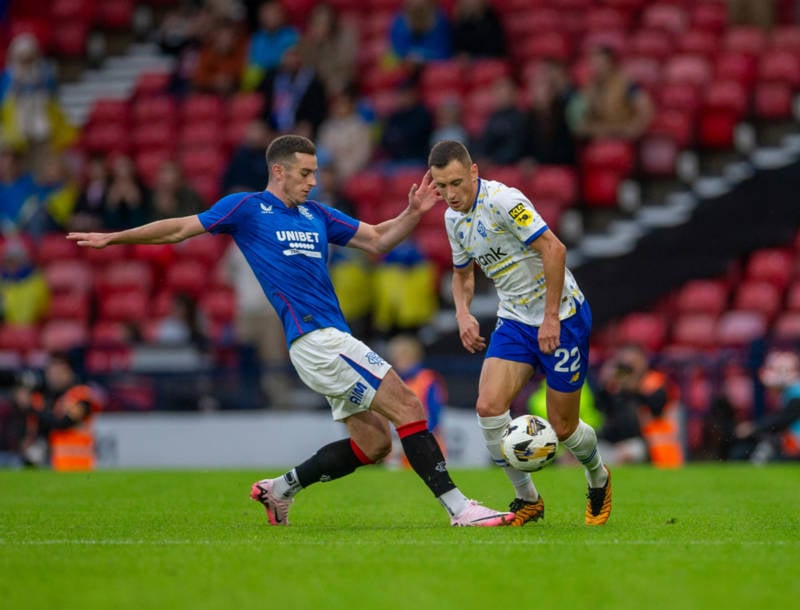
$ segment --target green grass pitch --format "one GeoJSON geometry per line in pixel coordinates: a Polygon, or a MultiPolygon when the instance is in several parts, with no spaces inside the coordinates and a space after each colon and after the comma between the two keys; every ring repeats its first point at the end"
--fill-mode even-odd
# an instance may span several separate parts
{"type": "MultiPolygon", "coordinates": [[[[614,469],[614,510],[606,527],[590,528],[583,525],[585,482],[580,469],[553,466],[535,476],[546,503],[546,520],[520,528],[451,528],[443,510],[412,473],[369,468],[338,482],[316,485],[298,496],[288,528],[267,527],[263,509],[247,497],[251,482],[270,473],[234,471],[111,471],[83,474],[22,471],[0,471],[0,606],[3,610],[290,609],[498,609],[502,608],[629,609],[787,609],[800,607],[800,467],[793,465],[762,467],[703,464],[672,472],[636,467],[614,469]]],[[[500,470],[454,470],[454,479],[470,495],[498,508],[507,505],[511,492],[500,470]]]]}

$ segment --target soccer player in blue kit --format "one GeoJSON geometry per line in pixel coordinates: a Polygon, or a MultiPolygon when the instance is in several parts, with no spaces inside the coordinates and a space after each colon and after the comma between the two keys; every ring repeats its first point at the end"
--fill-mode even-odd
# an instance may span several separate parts
{"type": "Polygon", "coordinates": [[[515,188],[479,177],[478,168],[462,143],[442,140],[431,149],[428,162],[433,183],[446,202],[445,226],[453,255],[452,289],[459,333],[463,346],[472,353],[487,349],[481,373],[476,408],[487,448],[494,462],[503,467],[517,494],[509,509],[516,514],[511,524],[517,527],[544,517],[544,504],[529,474],[509,467],[500,450],[501,437],[511,421],[510,404],[536,370],[544,373],[547,380],[547,416],[560,441],[585,467],[588,489],[585,519],[586,525],[604,525],[610,516],[612,494],[610,474],[600,458],[595,431],[579,418],[580,394],[588,366],[589,338],[592,320],[589,305],[565,263],[566,249],[524,194],[515,188]],[[496,287],[499,298],[497,325],[487,346],[476,318],[469,312],[475,285],[473,269],[475,262],[496,287]]]}
{"type": "Polygon", "coordinates": [[[422,217],[440,198],[428,174],[410,189],[408,207],[396,217],[375,225],[361,222],[321,203],[306,200],[316,181],[317,162],[315,145],[303,136],[287,135],[276,138],[267,149],[268,185],[264,192],[230,194],[199,215],[166,219],[114,233],[70,233],[67,238],[82,246],[100,248],[115,244],[152,244],[175,243],[205,232],[230,234],[252,267],[266,295],[282,319],[291,361],[304,383],[327,398],[335,420],[345,423],[350,437],[325,445],[307,460],[278,478],[261,480],[252,485],[251,497],[264,505],[270,525],[289,525],[288,513],[296,493],[314,483],[333,480],[352,473],[358,467],[378,461],[389,453],[392,443],[388,422],[394,423],[410,465],[445,508],[453,526],[495,526],[508,524],[514,513],[494,511],[466,497],[452,481],[439,446],[427,427],[423,405],[384,359],[352,335],[344,319],[327,270],[328,243],[353,247],[372,253],[386,253],[408,236],[422,217]]]}

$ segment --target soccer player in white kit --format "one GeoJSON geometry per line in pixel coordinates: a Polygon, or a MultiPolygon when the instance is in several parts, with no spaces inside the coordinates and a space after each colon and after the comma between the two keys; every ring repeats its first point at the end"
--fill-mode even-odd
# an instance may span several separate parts
{"type": "Polygon", "coordinates": [[[495,463],[502,466],[517,493],[509,508],[516,515],[511,525],[521,526],[544,517],[544,504],[529,474],[512,468],[503,459],[500,449],[501,436],[511,420],[509,405],[536,370],[544,373],[547,380],[547,415],[561,442],[585,466],[588,488],[585,524],[605,525],[611,510],[611,475],[599,456],[595,431],[579,418],[580,391],[587,371],[591,314],[587,301],[565,263],[567,249],[553,233],[525,195],[516,188],[479,178],[478,169],[464,146],[456,141],[441,141],[433,147],[427,160],[434,184],[446,202],[445,224],[453,255],[454,270],[452,288],[460,339],[471,354],[488,347],[475,318],[469,310],[474,292],[473,263],[477,263],[495,285],[500,300],[497,324],[490,340],[480,376],[477,412],[488,451],[495,463]]]}

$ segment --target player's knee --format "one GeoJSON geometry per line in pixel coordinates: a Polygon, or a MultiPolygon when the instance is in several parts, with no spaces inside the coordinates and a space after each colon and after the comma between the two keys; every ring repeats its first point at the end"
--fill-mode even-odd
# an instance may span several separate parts
{"type": "Polygon", "coordinates": [[[563,417],[558,415],[548,414],[548,420],[552,426],[559,440],[562,441],[571,436],[576,430],[578,423],[577,418],[563,417]]]}
{"type": "Polygon", "coordinates": [[[479,397],[476,403],[476,410],[479,417],[489,417],[501,415],[510,409],[508,405],[482,396],[479,397]]]}

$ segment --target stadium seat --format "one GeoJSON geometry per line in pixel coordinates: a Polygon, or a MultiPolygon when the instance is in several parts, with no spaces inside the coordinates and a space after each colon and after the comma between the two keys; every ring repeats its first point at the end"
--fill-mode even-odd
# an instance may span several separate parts
{"type": "Polygon", "coordinates": [[[738,119],[743,117],[747,112],[749,103],[747,92],[743,84],[734,80],[713,81],[708,87],[704,101],[704,109],[731,113],[738,119]]]}
{"type": "Polygon", "coordinates": [[[109,265],[113,262],[118,261],[125,260],[130,251],[129,246],[124,244],[100,249],[90,248],[86,248],[84,256],[85,260],[91,264],[95,271],[99,271],[109,265]]]}
{"type": "Polygon", "coordinates": [[[481,172],[481,177],[488,180],[495,180],[512,187],[523,190],[524,176],[523,172],[518,166],[510,165],[496,165],[484,168],[481,172]]]}
{"type": "Polygon", "coordinates": [[[623,31],[628,29],[630,25],[630,17],[627,12],[612,7],[596,6],[589,9],[585,14],[584,26],[587,32],[615,30],[623,31]]]}
{"type": "Polygon", "coordinates": [[[609,139],[596,139],[585,146],[581,158],[582,167],[592,168],[613,169],[624,175],[630,173],[634,167],[634,154],[632,145],[629,141],[609,139]]]}
{"type": "Polygon", "coordinates": [[[50,299],[50,303],[48,311],[48,318],[53,319],[87,320],[90,312],[90,304],[88,292],[84,291],[72,291],[70,292],[59,292],[52,295],[50,299]]]}
{"type": "Polygon", "coordinates": [[[507,62],[503,59],[475,59],[471,64],[469,68],[464,75],[467,82],[467,90],[470,91],[491,86],[497,79],[510,75],[510,68],[507,62]]]}
{"type": "Polygon", "coordinates": [[[549,32],[561,30],[563,22],[563,15],[550,6],[528,6],[523,10],[506,15],[502,20],[506,34],[512,46],[518,41],[534,37],[549,32]]]}
{"type": "Polygon", "coordinates": [[[190,150],[183,151],[180,155],[179,160],[182,168],[187,177],[198,176],[212,176],[219,177],[224,167],[225,159],[218,149],[210,149],[190,150]]]}
{"type": "Polygon", "coordinates": [[[383,193],[385,185],[385,179],[382,173],[376,171],[368,170],[356,174],[347,180],[343,189],[344,195],[357,204],[361,204],[365,203],[370,205],[377,202],[381,197],[383,193]]]}
{"type": "Polygon", "coordinates": [[[184,260],[177,261],[166,270],[162,286],[164,290],[187,293],[195,297],[199,296],[209,284],[209,269],[202,262],[195,260],[184,260]]]}
{"type": "Polygon", "coordinates": [[[549,31],[519,40],[514,43],[513,55],[516,60],[521,63],[525,63],[530,61],[551,58],[558,59],[566,62],[571,56],[573,49],[568,36],[561,32],[555,31],[549,31]]]}
{"type": "Polygon", "coordinates": [[[720,315],[726,307],[728,298],[728,289],[726,283],[722,280],[693,280],[688,282],[678,291],[675,303],[676,314],[680,316],[687,314],[707,314],[715,317],[720,315]]]}
{"type": "Polygon", "coordinates": [[[622,65],[622,69],[629,78],[649,91],[653,90],[662,81],[661,63],[653,57],[633,57],[623,60],[622,65]]]}
{"type": "Polygon", "coordinates": [[[448,60],[444,61],[430,62],[425,65],[420,77],[420,86],[423,94],[428,91],[438,89],[452,90],[460,93],[464,91],[466,84],[461,62],[456,60],[448,60]]]}
{"type": "Polygon", "coordinates": [[[681,82],[674,82],[663,85],[657,95],[658,106],[663,109],[672,109],[685,112],[694,117],[701,107],[702,102],[699,88],[691,83],[681,82]]]}
{"type": "Polygon", "coordinates": [[[590,52],[597,47],[606,47],[619,54],[625,49],[627,38],[627,32],[624,30],[599,30],[588,32],[582,38],[580,44],[580,51],[585,54],[590,52]]]}
{"type": "Polygon", "coordinates": [[[673,324],[672,329],[672,341],[674,345],[698,349],[708,349],[715,346],[717,337],[715,331],[717,317],[710,314],[692,313],[684,315],[678,317],[673,324]]]}
{"type": "Polygon", "coordinates": [[[149,188],[153,186],[159,170],[165,162],[172,160],[173,156],[170,149],[158,148],[159,149],[146,150],[142,151],[135,155],[134,159],[134,163],[137,173],[149,188]]]}
{"type": "Polygon", "coordinates": [[[194,121],[184,125],[179,135],[180,145],[183,149],[188,149],[212,147],[217,147],[223,140],[222,122],[204,120],[200,122],[194,121]]]}
{"type": "Polygon", "coordinates": [[[86,22],[75,20],[71,20],[60,23],[53,33],[52,47],[54,53],[61,57],[70,58],[81,58],[85,56],[87,48],[87,42],[89,34],[89,26],[86,22]]]}
{"type": "Polygon", "coordinates": [[[747,111],[748,101],[747,93],[743,85],[734,81],[713,82],[708,88],[699,119],[698,132],[698,140],[701,146],[710,149],[729,149],[733,147],[735,126],[743,117],[747,111]]]}
{"type": "Polygon", "coordinates": [[[466,130],[475,137],[481,133],[487,119],[493,108],[494,101],[492,92],[488,88],[474,90],[464,98],[462,122],[466,130]]]}
{"type": "Polygon", "coordinates": [[[0,350],[13,351],[19,353],[26,353],[38,347],[39,331],[37,327],[25,325],[14,325],[2,324],[0,327],[0,350]]]}
{"type": "Polygon", "coordinates": [[[102,154],[109,155],[113,153],[127,153],[131,148],[131,144],[129,135],[129,131],[125,126],[118,124],[104,124],[102,125],[90,125],[83,133],[81,143],[83,148],[88,152],[94,154],[102,154]]]}
{"type": "Polygon", "coordinates": [[[43,325],[39,338],[39,343],[46,352],[65,351],[74,348],[84,346],[88,341],[88,330],[85,322],[71,319],[67,320],[59,320],[53,319],[43,325]]]}
{"type": "Polygon", "coordinates": [[[689,18],[685,10],[681,7],[670,4],[655,4],[644,9],[641,24],[645,28],[664,31],[674,36],[678,36],[687,29],[689,22],[689,18]]]}
{"type": "Polygon", "coordinates": [[[718,55],[714,63],[714,79],[718,81],[735,81],[747,88],[751,87],[756,78],[757,64],[755,58],[741,51],[725,51],[718,55]]]}
{"type": "Polygon", "coordinates": [[[667,138],[675,142],[679,148],[684,148],[689,146],[693,140],[693,132],[694,126],[691,113],[684,111],[673,109],[666,109],[656,114],[648,130],[648,135],[667,138]]]}
{"type": "Polygon", "coordinates": [[[132,141],[133,149],[138,153],[158,152],[167,155],[172,155],[176,148],[176,141],[177,135],[172,123],[166,122],[140,123],[132,132],[132,141]]]}
{"type": "Polygon", "coordinates": [[[768,248],[755,251],[749,257],[745,270],[746,279],[764,281],[772,283],[782,291],[787,287],[792,278],[795,261],[794,254],[789,250],[777,248],[768,248]]]}
{"type": "Polygon", "coordinates": [[[217,122],[223,120],[225,115],[223,99],[218,96],[210,94],[194,93],[186,97],[181,108],[181,112],[184,122],[197,122],[208,121],[217,122]]]}
{"type": "Polygon", "coordinates": [[[255,91],[250,93],[238,93],[233,95],[227,103],[227,116],[229,120],[235,122],[255,119],[260,116],[264,106],[264,95],[255,91]]]}
{"type": "Polygon", "coordinates": [[[779,25],[772,32],[770,40],[770,48],[774,50],[779,50],[791,52],[796,54],[800,53],[800,26],[796,25],[779,25]]]}
{"type": "Polygon", "coordinates": [[[719,34],[727,27],[728,19],[726,6],[720,3],[706,2],[701,2],[691,8],[690,22],[692,27],[701,30],[719,34]]]}
{"type": "Polygon", "coordinates": [[[90,25],[94,15],[94,0],[53,0],[50,10],[51,17],[60,22],[65,21],[76,20],[90,25]]]}
{"type": "Polygon", "coordinates": [[[583,199],[588,206],[595,207],[613,207],[617,205],[618,201],[618,191],[623,178],[622,173],[614,169],[596,168],[585,168],[582,173],[582,189],[583,199]]]}
{"type": "Polygon", "coordinates": [[[211,268],[219,264],[226,248],[228,243],[224,236],[204,233],[179,243],[173,246],[174,252],[179,259],[184,260],[191,260],[200,262],[211,268]]]}
{"type": "Polygon", "coordinates": [[[763,54],[758,65],[758,80],[761,82],[771,82],[788,84],[792,89],[797,90],[800,86],[800,56],[795,52],[783,50],[768,51],[763,54]]]}
{"type": "Polygon", "coordinates": [[[674,138],[660,134],[651,134],[643,136],[639,143],[639,170],[647,176],[662,177],[674,176],[676,170],[676,165],[681,146],[674,138]]]}
{"type": "Polygon", "coordinates": [[[668,60],[665,67],[664,77],[667,82],[672,83],[688,83],[700,88],[704,86],[711,80],[711,67],[708,61],[705,57],[699,55],[679,54],[668,60]]]}
{"type": "Polygon", "coordinates": [[[192,187],[200,196],[208,208],[219,199],[220,195],[220,172],[209,174],[201,172],[193,173],[187,172],[186,178],[188,182],[192,187]]]}
{"type": "Polygon", "coordinates": [[[673,53],[674,47],[671,37],[666,33],[662,31],[642,30],[633,31],[626,44],[624,58],[647,58],[662,62],[665,60],[673,53]]]}
{"type": "Polygon", "coordinates": [[[772,328],[772,338],[779,341],[796,341],[800,340],[800,312],[796,311],[788,311],[779,315],[775,321],[772,328]]]}
{"type": "Polygon", "coordinates": [[[729,28],[724,34],[722,46],[724,50],[740,51],[748,54],[754,57],[758,57],[766,47],[766,36],[764,32],[760,27],[754,26],[737,26],[729,28]]]}
{"type": "Polygon", "coordinates": [[[563,203],[555,199],[541,198],[537,198],[532,202],[536,210],[552,230],[558,232],[560,220],[565,207],[563,203]]]}
{"type": "Polygon", "coordinates": [[[118,321],[108,320],[99,320],[93,324],[90,330],[90,343],[94,346],[122,346],[127,344],[128,338],[128,332],[124,323],[118,321]]]}
{"type": "Polygon", "coordinates": [[[236,300],[235,293],[230,289],[222,288],[218,288],[205,294],[201,299],[199,305],[201,310],[209,320],[219,322],[230,322],[235,319],[236,311],[236,300]]]}
{"type": "Polygon", "coordinates": [[[761,313],[769,320],[775,317],[781,308],[781,301],[782,293],[774,284],[761,280],[749,280],[742,283],[737,287],[733,304],[734,308],[743,311],[749,311],[761,313]]]}
{"type": "Polygon", "coordinates": [[[148,125],[156,122],[161,123],[176,123],[178,118],[177,107],[174,101],[170,96],[164,95],[150,95],[152,96],[141,97],[134,102],[132,110],[132,117],[135,123],[140,124],[148,125]]]}
{"type": "Polygon", "coordinates": [[[170,84],[171,76],[170,72],[145,72],[139,76],[135,85],[134,96],[140,98],[150,96],[162,95],[166,93],[170,84]]]}
{"type": "MultiPolygon", "coordinates": [[[[131,370],[133,355],[130,348],[122,346],[115,346],[112,350],[104,346],[88,348],[85,357],[85,361],[87,372],[91,374],[106,374],[114,372],[122,372],[131,370]]],[[[119,392],[115,390],[114,394],[117,395],[119,392]]]]}
{"type": "Polygon", "coordinates": [[[626,315],[617,328],[618,340],[624,343],[635,343],[652,352],[656,352],[661,349],[664,344],[667,334],[667,323],[662,315],[655,313],[634,313],[626,315]]]}
{"type": "Polygon", "coordinates": [[[102,0],[96,4],[95,20],[102,27],[106,29],[117,30],[125,30],[130,28],[133,16],[134,4],[134,0],[102,0]]]}
{"type": "Polygon", "coordinates": [[[526,186],[526,192],[535,202],[540,198],[557,200],[564,206],[571,206],[578,200],[578,179],[574,168],[568,166],[548,165],[540,165],[534,171],[526,186]]]}
{"type": "Polygon", "coordinates": [[[792,118],[793,108],[793,94],[792,89],[789,85],[784,83],[767,82],[765,83],[757,83],[753,99],[754,112],[757,118],[768,120],[780,120],[792,118]]]}
{"type": "Polygon", "coordinates": [[[56,232],[50,232],[43,235],[34,250],[36,261],[38,264],[43,266],[57,260],[66,260],[80,258],[83,250],[73,242],[66,240],[66,233],[56,232]]]}
{"type": "Polygon", "coordinates": [[[788,287],[786,295],[786,309],[790,311],[800,312],[800,281],[796,281],[788,287]]]}
{"type": "Polygon", "coordinates": [[[148,291],[153,287],[154,275],[152,269],[146,262],[135,260],[120,260],[111,263],[105,267],[96,280],[96,290],[106,292],[148,291]]]}
{"type": "Polygon", "coordinates": [[[713,59],[719,51],[720,44],[718,35],[712,31],[704,29],[696,29],[686,32],[679,40],[679,45],[678,50],[682,53],[702,56],[708,59],[713,59]]]}
{"type": "Polygon", "coordinates": [[[99,299],[99,319],[104,320],[131,321],[140,323],[146,319],[148,315],[149,305],[148,295],[143,291],[127,291],[123,292],[118,292],[102,293],[98,295],[99,299]]]}
{"type": "Polygon", "coordinates": [[[123,99],[104,98],[100,98],[93,103],[90,113],[88,122],[91,124],[109,124],[114,123],[124,125],[128,124],[130,112],[128,101],[123,99]]]}
{"type": "Polygon", "coordinates": [[[53,292],[87,292],[91,290],[93,283],[93,277],[91,268],[88,262],[82,260],[75,259],[71,260],[55,260],[51,262],[44,267],[44,275],[48,285],[53,292]]]}
{"type": "Polygon", "coordinates": [[[716,335],[718,345],[725,347],[742,347],[765,336],[767,331],[767,317],[760,312],[732,310],[723,314],[718,322],[716,335]]]}

